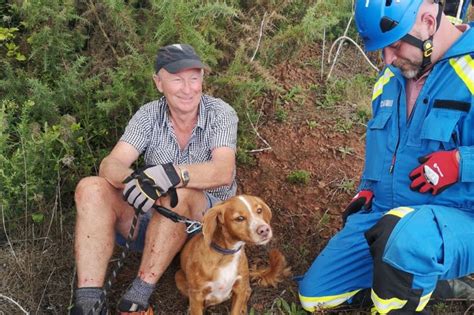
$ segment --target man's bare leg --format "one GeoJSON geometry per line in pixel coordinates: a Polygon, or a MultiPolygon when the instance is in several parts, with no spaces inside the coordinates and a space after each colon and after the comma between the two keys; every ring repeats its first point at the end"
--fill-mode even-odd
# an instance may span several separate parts
{"type": "Polygon", "coordinates": [[[108,264],[113,251],[115,240],[115,227],[129,225],[133,216],[133,209],[124,202],[121,197],[121,192],[109,184],[105,179],[98,177],[87,177],[80,181],[77,187],[75,196],[77,212],[75,235],[75,256],[77,268],[78,278],[75,304],[77,304],[85,310],[90,308],[98,299],[101,293],[108,264]]]}
{"type": "MultiPolygon", "coordinates": [[[[156,284],[171,262],[176,254],[180,251],[185,242],[187,237],[184,224],[174,222],[154,212],[146,232],[145,245],[138,275],[132,286],[123,296],[119,306],[119,310],[124,310],[131,306],[130,301],[138,304],[140,308],[148,306],[148,300],[156,284]]],[[[176,208],[171,209],[175,212],[192,219],[202,220],[202,211],[206,209],[207,205],[207,198],[203,192],[197,190],[187,189],[178,189],[179,197],[179,202],[176,208]]],[[[169,204],[164,200],[163,205],[169,208],[169,204]]]]}

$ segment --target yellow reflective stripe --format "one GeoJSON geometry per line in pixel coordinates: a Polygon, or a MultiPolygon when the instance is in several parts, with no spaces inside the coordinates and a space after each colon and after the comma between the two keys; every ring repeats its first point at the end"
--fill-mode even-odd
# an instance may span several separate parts
{"type": "Polygon", "coordinates": [[[372,98],[372,101],[382,94],[384,85],[386,85],[390,80],[390,78],[394,76],[393,72],[388,68],[387,67],[384,73],[378,80],[375,84],[374,86],[372,98]]]}
{"type": "Polygon", "coordinates": [[[414,209],[409,207],[397,207],[399,208],[395,208],[387,212],[386,215],[393,215],[402,218],[409,213],[413,211],[414,211],[414,209]]]}
{"type": "Polygon", "coordinates": [[[474,94],[474,61],[469,54],[459,58],[453,58],[449,60],[450,64],[454,69],[456,73],[466,85],[472,94],[474,94]]]}
{"type": "Polygon", "coordinates": [[[353,291],[337,295],[320,297],[307,297],[300,294],[299,295],[300,300],[303,307],[306,311],[313,312],[318,309],[325,308],[330,308],[335,307],[343,303],[360,291],[359,289],[353,291]]]}
{"type": "Polygon", "coordinates": [[[407,300],[402,300],[397,298],[383,299],[378,296],[377,295],[372,289],[371,292],[371,298],[377,311],[381,314],[386,314],[392,310],[396,309],[400,309],[404,307],[407,302],[407,300]]]}
{"type": "Polygon", "coordinates": [[[426,295],[421,297],[417,308],[416,309],[417,312],[421,312],[425,307],[429,301],[431,296],[433,292],[430,292],[430,293],[426,295]]]}

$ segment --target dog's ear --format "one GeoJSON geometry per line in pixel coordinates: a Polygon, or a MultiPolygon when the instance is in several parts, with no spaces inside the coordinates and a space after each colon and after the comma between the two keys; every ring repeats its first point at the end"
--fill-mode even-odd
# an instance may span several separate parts
{"type": "Polygon", "coordinates": [[[224,205],[222,204],[218,204],[220,205],[215,206],[207,211],[203,219],[203,228],[202,230],[204,239],[206,243],[206,244],[210,244],[212,240],[214,234],[217,227],[218,221],[222,224],[224,219],[223,216],[224,209],[224,205]]]}

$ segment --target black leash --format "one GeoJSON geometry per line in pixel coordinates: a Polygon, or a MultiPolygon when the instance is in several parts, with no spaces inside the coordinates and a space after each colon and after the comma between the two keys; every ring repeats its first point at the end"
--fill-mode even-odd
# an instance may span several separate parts
{"type": "Polygon", "coordinates": [[[198,232],[202,229],[202,223],[198,221],[189,219],[189,218],[180,215],[173,211],[169,209],[155,204],[152,208],[165,217],[171,220],[176,223],[184,223],[186,226],[186,232],[189,236],[198,232]]]}
{"type": "MultiPolygon", "coordinates": [[[[106,295],[116,278],[119,271],[123,267],[123,262],[128,254],[133,237],[138,221],[140,210],[134,209],[135,213],[132,222],[129,233],[126,240],[125,246],[119,258],[115,267],[112,271],[109,277],[106,282],[101,295],[99,301],[97,301],[93,308],[87,315],[93,315],[98,314],[98,312],[102,307],[105,301],[106,295]]],[[[198,221],[192,220],[180,215],[168,208],[161,206],[155,204],[152,208],[165,217],[171,220],[176,223],[184,223],[186,226],[186,233],[191,236],[201,231],[202,227],[202,223],[198,221]]]]}
{"type": "Polygon", "coordinates": [[[119,258],[115,267],[112,271],[109,277],[106,282],[99,300],[95,304],[92,310],[87,315],[93,315],[98,314],[98,312],[102,307],[105,301],[106,295],[110,289],[117,276],[118,272],[121,268],[123,266],[123,262],[127,255],[128,254],[135,230],[138,222],[138,218],[141,210],[134,209],[135,213],[132,222],[126,241],[125,246],[119,258]]]}

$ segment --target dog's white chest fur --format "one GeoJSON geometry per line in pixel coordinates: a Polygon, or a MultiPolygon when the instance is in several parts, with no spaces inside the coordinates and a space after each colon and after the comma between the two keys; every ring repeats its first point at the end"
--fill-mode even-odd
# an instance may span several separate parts
{"type": "Polygon", "coordinates": [[[208,282],[207,285],[211,288],[211,292],[207,295],[205,299],[217,304],[230,298],[233,286],[236,281],[242,277],[238,275],[238,268],[239,262],[241,255],[240,251],[232,255],[234,256],[231,262],[226,265],[221,267],[218,271],[218,275],[216,280],[212,282],[208,282]]]}

